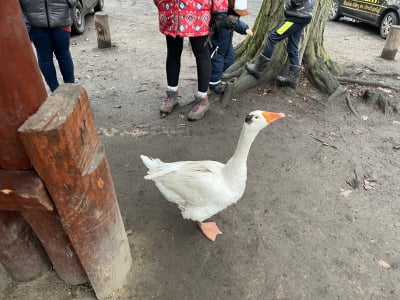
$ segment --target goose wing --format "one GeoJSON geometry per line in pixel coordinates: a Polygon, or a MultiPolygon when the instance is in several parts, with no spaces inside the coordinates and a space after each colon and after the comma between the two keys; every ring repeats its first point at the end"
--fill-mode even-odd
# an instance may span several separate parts
{"type": "Polygon", "coordinates": [[[159,189],[168,200],[183,207],[198,206],[204,206],[218,202],[227,194],[226,182],[221,171],[225,164],[213,161],[188,161],[184,162],[164,163],[157,168],[150,171],[144,178],[149,179],[154,181],[159,189]]]}

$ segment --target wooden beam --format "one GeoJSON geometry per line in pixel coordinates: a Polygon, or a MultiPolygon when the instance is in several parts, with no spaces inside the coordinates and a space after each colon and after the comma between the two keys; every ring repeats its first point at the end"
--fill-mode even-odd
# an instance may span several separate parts
{"type": "Polygon", "coordinates": [[[44,247],[57,274],[62,280],[71,285],[77,285],[85,283],[88,281],[86,274],[74,249],[68,237],[63,228],[58,214],[56,210],[51,211],[31,210],[22,210],[21,212],[23,216],[32,228],[44,247]]]}
{"type": "Polygon", "coordinates": [[[35,210],[50,211],[54,209],[54,206],[41,179],[37,176],[36,172],[29,170],[24,171],[2,170],[0,168],[0,210],[27,210],[31,209],[35,210]]]}
{"type": "Polygon", "coordinates": [[[0,74],[0,139],[1,143],[0,152],[0,169],[28,169],[32,168],[30,161],[19,139],[17,130],[25,121],[28,117],[36,111],[46,98],[47,94],[29,38],[24,24],[19,2],[16,0],[0,1],[0,10],[1,14],[0,23],[0,39],[1,43],[0,50],[1,63],[0,74]]]}
{"type": "Polygon", "coordinates": [[[63,84],[45,101],[38,111],[27,120],[19,129],[21,140],[36,170],[46,185],[53,201],[59,213],[61,221],[85,270],[98,298],[105,298],[122,286],[131,267],[131,258],[129,246],[113,184],[109,167],[104,148],[98,136],[86,91],[81,86],[70,84],[63,84]]]}
{"type": "Polygon", "coordinates": [[[57,274],[67,283],[71,285],[84,284],[88,279],[67,235],[62,226],[58,213],[54,208],[53,204],[42,181],[35,171],[28,170],[24,171],[0,170],[0,210],[12,210],[21,211],[23,216],[32,228],[44,247],[57,274]]]}
{"type": "Polygon", "coordinates": [[[23,282],[32,280],[39,277],[51,269],[51,264],[42,246],[28,224],[19,212],[4,211],[0,211],[0,261],[14,280],[23,282]]]}

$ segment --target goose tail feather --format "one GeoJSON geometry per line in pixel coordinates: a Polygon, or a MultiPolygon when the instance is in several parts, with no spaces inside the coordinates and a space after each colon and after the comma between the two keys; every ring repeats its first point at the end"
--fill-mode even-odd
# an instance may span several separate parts
{"type": "Polygon", "coordinates": [[[159,167],[163,162],[159,159],[150,158],[150,157],[144,155],[140,155],[140,157],[142,160],[144,164],[149,170],[150,171],[155,169],[159,167]]]}

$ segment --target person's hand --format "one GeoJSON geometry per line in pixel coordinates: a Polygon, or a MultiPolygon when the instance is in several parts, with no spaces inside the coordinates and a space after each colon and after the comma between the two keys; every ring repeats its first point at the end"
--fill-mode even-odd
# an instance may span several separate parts
{"type": "Polygon", "coordinates": [[[246,30],[246,35],[253,36],[253,31],[249,28],[247,29],[246,30]]]}

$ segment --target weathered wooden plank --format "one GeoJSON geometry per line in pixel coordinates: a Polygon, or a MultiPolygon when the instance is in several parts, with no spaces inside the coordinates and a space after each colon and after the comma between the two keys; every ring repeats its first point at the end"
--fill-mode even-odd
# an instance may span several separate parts
{"type": "Polygon", "coordinates": [[[23,216],[32,228],[44,247],[57,274],[62,280],[71,285],[75,285],[82,284],[88,281],[86,274],[74,249],[68,237],[63,228],[58,214],[56,210],[50,211],[31,210],[22,210],[21,212],[23,216]]]}
{"type": "Polygon", "coordinates": [[[38,210],[53,210],[54,208],[53,204],[42,181],[36,173],[35,171],[31,170],[20,171],[16,170],[0,170],[0,210],[27,210],[31,209],[38,210]]]}
{"type": "Polygon", "coordinates": [[[32,228],[44,247],[56,272],[66,283],[73,285],[85,283],[87,281],[87,277],[67,235],[62,226],[58,213],[54,208],[53,204],[42,181],[35,171],[29,170],[22,171],[4,170],[0,170],[0,210],[12,210],[21,211],[22,215],[32,228]]]}
{"type": "Polygon", "coordinates": [[[0,39],[1,43],[0,50],[1,63],[0,74],[0,139],[1,143],[0,152],[0,168],[5,169],[30,169],[32,166],[18,137],[17,130],[30,115],[34,113],[47,97],[47,94],[29,38],[24,24],[21,11],[20,6],[18,1],[0,1],[0,10],[1,14],[0,23],[0,39]]]}
{"type": "Polygon", "coordinates": [[[39,277],[51,269],[51,264],[42,246],[37,238],[28,224],[19,212],[4,211],[0,211],[0,261],[14,280],[23,282],[32,280],[39,277]]]}
{"type": "Polygon", "coordinates": [[[98,298],[103,298],[108,296],[114,291],[121,287],[131,266],[131,258],[129,246],[113,184],[109,167],[104,148],[98,137],[93,117],[86,92],[82,87],[70,84],[64,84],[59,87],[43,104],[38,111],[27,120],[19,130],[22,142],[36,170],[45,183],[59,213],[61,221],[85,270],[98,298]]]}

